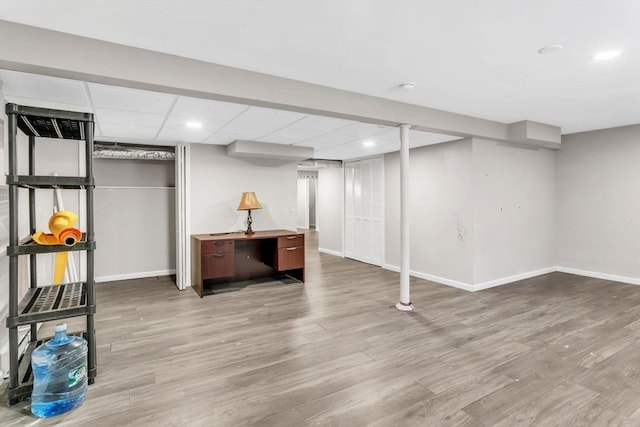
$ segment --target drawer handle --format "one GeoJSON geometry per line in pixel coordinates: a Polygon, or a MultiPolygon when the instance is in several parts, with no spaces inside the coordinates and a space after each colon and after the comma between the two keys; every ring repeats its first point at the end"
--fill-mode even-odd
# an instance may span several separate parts
{"type": "Polygon", "coordinates": [[[287,236],[286,239],[290,240],[297,239],[298,236],[287,236]]]}
{"type": "Polygon", "coordinates": [[[221,253],[217,254],[213,254],[214,257],[224,257],[225,255],[225,253],[221,253]]]}
{"type": "Polygon", "coordinates": [[[225,242],[215,242],[214,245],[219,246],[221,246],[225,244],[225,242]]]}
{"type": "Polygon", "coordinates": [[[288,251],[293,251],[299,248],[297,247],[292,247],[290,248],[284,248],[288,251]]]}

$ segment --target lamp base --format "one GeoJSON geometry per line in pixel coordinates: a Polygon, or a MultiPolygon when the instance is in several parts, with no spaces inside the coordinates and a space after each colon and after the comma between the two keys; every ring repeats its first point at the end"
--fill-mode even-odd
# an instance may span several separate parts
{"type": "Polygon", "coordinates": [[[248,212],[247,225],[247,229],[244,234],[247,235],[253,235],[254,233],[254,231],[252,229],[252,222],[251,211],[249,208],[248,212]]]}

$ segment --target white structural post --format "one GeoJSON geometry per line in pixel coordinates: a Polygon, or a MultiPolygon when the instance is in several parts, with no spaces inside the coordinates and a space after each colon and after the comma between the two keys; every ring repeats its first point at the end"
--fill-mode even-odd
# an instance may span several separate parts
{"type": "Polygon", "coordinates": [[[401,258],[400,281],[400,300],[396,305],[397,309],[403,311],[412,311],[414,307],[411,302],[410,297],[410,233],[409,210],[409,131],[410,125],[402,124],[400,127],[400,216],[401,238],[401,258]]]}

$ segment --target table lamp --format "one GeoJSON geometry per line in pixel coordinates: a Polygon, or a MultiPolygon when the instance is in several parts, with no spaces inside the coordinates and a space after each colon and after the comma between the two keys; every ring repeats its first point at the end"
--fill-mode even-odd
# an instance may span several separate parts
{"type": "Polygon", "coordinates": [[[243,192],[241,200],[237,210],[248,210],[247,226],[247,230],[245,232],[246,235],[251,235],[255,233],[252,229],[252,225],[251,210],[258,209],[262,208],[254,192],[243,192]]]}

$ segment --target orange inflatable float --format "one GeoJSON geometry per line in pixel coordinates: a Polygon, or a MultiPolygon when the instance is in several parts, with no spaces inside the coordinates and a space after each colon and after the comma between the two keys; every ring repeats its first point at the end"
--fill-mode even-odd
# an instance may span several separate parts
{"type": "MultiPolygon", "coordinates": [[[[81,231],[73,226],[78,221],[78,217],[74,212],[62,210],[57,212],[52,215],[48,223],[50,234],[39,231],[32,235],[33,240],[40,245],[58,245],[73,246],[80,240],[82,235],[81,231]]],[[[53,284],[60,284],[65,272],[67,264],[68,252],[59,252],[56,257],[53,284]]]]}

